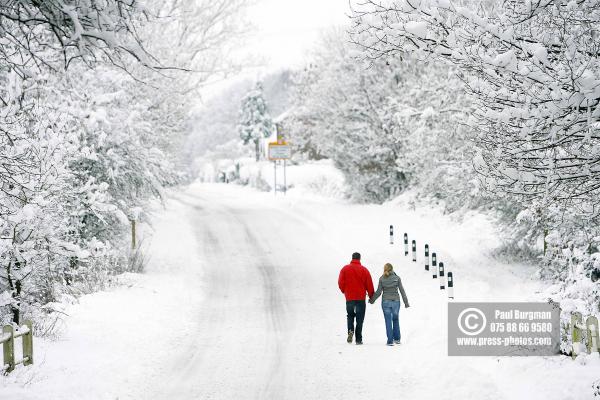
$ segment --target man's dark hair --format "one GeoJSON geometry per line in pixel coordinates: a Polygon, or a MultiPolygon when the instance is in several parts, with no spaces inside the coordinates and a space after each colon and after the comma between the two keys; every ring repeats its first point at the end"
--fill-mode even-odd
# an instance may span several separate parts
{"type": "Polygon", "coordinates": [[[361,258],[361,257],[360,253],[356,252],[355,251],[352,255],[352,259],[355,260],[360,260],[361,258]]]}

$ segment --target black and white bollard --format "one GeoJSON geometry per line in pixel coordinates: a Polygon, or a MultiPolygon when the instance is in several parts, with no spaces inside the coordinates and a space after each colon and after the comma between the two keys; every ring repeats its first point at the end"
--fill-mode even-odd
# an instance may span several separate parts
{"type": "Polygon", "coordinates": [[[404,235],[405,257],[406,255],[407,257],[409,253],[408,246],[408,236],[406,232],[404,235]]]}
{"type": "Polygon", "coordinates": [[[429,271],[429,245],[427,244],[425,244],[425,270],[428,271],[429,271]]]}
{"type": "Polygon", "coordinates": [[[392,246],[393,242],[393,225],[390,225],[390,232],[389,230],[390,238],[390,243],[392,246]]]}
{"type": "Polygon", "coordinates": [[[432,266],[431,264],[432,269],[433,279],[436,279],[437,277],[437,260],[436,253],[432,253],[432,266]]]}
{"type": "Polygon", "coordinates": [[[414,240],[412,240],[412,261],[415,262],[417,261],[417,250],[416,241],[414,240]]]}
{"type": "Polygon", "coordinates": [[[445,288],[445,277],[444,264],[445,263],[441,262],[439,264],[439,270],[440,286],[440,290],[444,290],[445,288]]]}
{"type": "Polygon", "coordinates": [[[447,290],[449,299],[454,299],[453,286],[453,274],[452,272],[448,272],[447,275],[447,284],[448,288],[447,290]]]}

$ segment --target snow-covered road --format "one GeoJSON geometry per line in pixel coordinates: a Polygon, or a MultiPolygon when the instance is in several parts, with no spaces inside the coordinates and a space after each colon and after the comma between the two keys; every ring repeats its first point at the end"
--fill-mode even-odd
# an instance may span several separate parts
{"type": "Polygon", "coordinates": [[[438,399],[591,399],[591,381],[600,374],[600,366],[590,358],[584,366],[565,357],[536,358],[447,357],[446,341],[447,297],[423,266],[405,257],[399,238],[405,230],[419,244],[419,257],[426,240],[456,277],[456,300],[504,301],[540,299],[539,285],[530,279],[532,267],[502,264],[487,256],[498,240],[492,224],[479,214],[468,215],[460,225],[433,210],[392,203],[381,206],[352,205],[330,200],[293,197],[284,198],[226,185],[194,185],[184,192],[172,195],[165,212],[156,221],[148,273],[133,280],[132,287],[88,296],[74,310],[69,332],[61,343],[42,342],[42,364],[28,370],[20,369],[0,386],[0,392],[18,395],[20,399],[185,399],[354,399],[377,398],[438,399]],[[359,251],[375,280],[380,276],[384,262],[391,262],[403,280],[412,308],[401,310],[402,346],[385,347],[385,330],[379,302],[367,308],[363,347],[346,344],[344,297],[337,288],[337,275],[353,251],[359,251]],[[397,244],[389,246],[387,233],[390,223],[396,227],[397,244]],[[83,358],[64,357],[74,346],[83,358]],[[118,342],[110,337],[118,331],[122,334],[118,342]]]}
{"type": "MultiPolygon", "coordinates": [[[[426,237],[433,248],[458,277],[457,298],[461,300],[536,300],[537,284],[527,278],[533,271],[523,266],[505,266],[485,257],[485,251],[496,244],[489,221],[476,215],[462,227],[455,227],[444,217],[377,206],[361,206],[278,198],[222,186],[201,186],[175,199],[188,210],[204,265],[202,287],[207,296],[198,313],[201,325],[173,374],[171,384],[157,398],[258,399],[347,399],[388,396],[422,399],[469,397],[487,399],[522,398],[545,391],[544,398],[581,398],[566,389],[560,365],[577,369],[571,360],[514,358],[451,358],[446,356],[446,297],[420,263],[415,264],[405,257],[401,245],[390,246],[387,241],[387,225],[395,223],[397,235],[405,230],[422,245],[426,237]],[[353,251],[360,251],[374,278],[379,277],[384,262],[391,261],[404,280],[413,308],[401,311],[403,346],[387,348],[379,304],[368,307],[363,347],[345,344],[345,303],[336,286],[337,274],[353,251]],[[547,379],[555,374],[555,386],[547,379]]],[[[579,373],[594,375],[590,366],[579,373]]]]}
{"type": "Polygon", "coordinates": [[[296,328],[294,318],[305,305],[296,301],[303,298],[302,288],[309,284],[305,276],[293,272],[299,265],[294,259],[299,248],[294,242],[294,237],[282,231],[282,227],[291,226],[289,217],[266,209],[245,209],[238,204],[219,201],[215,198],[189,195],[180,197],[176,200],[187,206],[195,237],[202,254],[204,279],[200,281],[190,281],[190,290],[203,290],[207,297],[192,318],[199,318],[199,330],[193,334],[173,373],[173,378],[159,398],[283,398],[287,380],[288,349],[294,344],[290,337],[296,328]]]}

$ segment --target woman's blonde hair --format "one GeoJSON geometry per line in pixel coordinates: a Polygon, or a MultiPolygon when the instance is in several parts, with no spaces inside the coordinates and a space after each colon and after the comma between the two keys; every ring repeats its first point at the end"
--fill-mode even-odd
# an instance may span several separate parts
{"type": "Polygon", "coordinates": [[[388,263],[387,262],[384,266],[384,276],[387,277],[393,272],[393,268],[392,264],[388,263]]]}

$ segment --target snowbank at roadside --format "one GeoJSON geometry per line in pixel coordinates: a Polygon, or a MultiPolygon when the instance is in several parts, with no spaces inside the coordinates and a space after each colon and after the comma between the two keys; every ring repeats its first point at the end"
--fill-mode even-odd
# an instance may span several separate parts
{"type": "Polygon", "coordinates": [[[283,162],[278,162],[276,171],[273,162],[267,161],[256,161],[250,157],[240,157],[230,159],[226,158],[213,160],[209,158],[197,162],[202,164],[201,171],[198,176],[199,182],[212,183],[217,182],[247,186],[267,192],[277,186],[278,192],[283,192],[284,180],[287,186],[287,194],[294,196],[313,196],[340,199],[344,198],[346,194],[346,188],[345,179],[341,171],[336,168],[331,160],[309,161],[298,164],[287,162],[284,175],[283,162]]]}
{"type": "Polygon", "coordinates": [[[66,330],[56,342],[34,336],[34,365],[29,367],[19,366],[7,376],[0,376],[0,399],[39,400],[80,400],[84,399],[105,400],[137,400],[150,398],[161,384],[167,372],[173,369],[173,353],[177,351],[177,345],[198,330],[199,320],[190,317],[205,294],[203,288],[192,291],[188,290],[187,281],[199,281],[202,261],[187,213],[188,207],[181,203],[168,201],[165,209],[154,218],[152,241],[149,246],[149,263],[144,274],[125,274],[118,277],[119,284],[108,290],[83,296],[74,304],[64,306],[66,330]]]}

